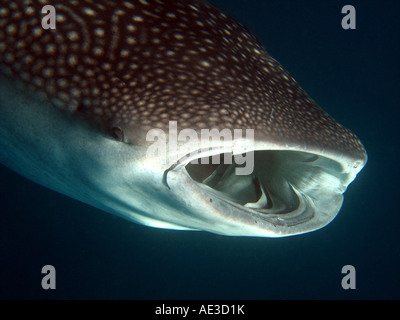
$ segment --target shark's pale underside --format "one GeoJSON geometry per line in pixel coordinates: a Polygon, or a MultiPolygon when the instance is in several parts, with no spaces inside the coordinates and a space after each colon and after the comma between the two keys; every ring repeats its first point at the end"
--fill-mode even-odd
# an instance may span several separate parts
{"type": "MultiPolygon", "coordinates": [[[[367,156],[362,144],[354,134],[336,122],[310,99],[291,76],[269,54],[249,30],[208,3],[200,0],[66,0],[58,1],[36,0],[7,0],[0,3],[0,161],[6,166],[42,185],[129,220],[153,227],[189,230],[204,230],[225,235],[278,237],[303,233],[322,228],[334,218],[342,205],[343,193],[366,163],[367,156]],[[148,131],[155,128],[168,132],[170,122],[177,124],[177,130],[192,129],[199,133],[203,129],[254,129],[254,141],[243,139],[211,139],[206,147],[189,149],[198,158],[206,159],[216,154],[229,153],[233,155],[254,153],[254,170],[248,175],[236,175],[237,164],[189,164],[188,150],[180,140],[175,151],[164,157],[161,153],[149,157],[148,149],[153,142],[146,139],[148,131]],[[55,29],[42,28],[43,18],[52,11],[41,11],[46,4],[53,5],[56,13],[55,29]]],[[[169,135],[168,146],[172,143],[169,135]]]]}

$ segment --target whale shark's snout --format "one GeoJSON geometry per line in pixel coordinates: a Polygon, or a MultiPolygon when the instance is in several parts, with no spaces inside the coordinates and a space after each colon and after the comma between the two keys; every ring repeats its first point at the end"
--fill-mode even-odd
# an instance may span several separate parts
{"type": "Polygon", "coordinates": [[[362,144],[353,133],[336,122],[313,101],[282,66],[270,56],[259,41],[248,29],[205,1],[191,0],[64,1],[52,4],[49,0],[5,1],[0,6],[0,160],[6,166],[43,185],[106,211],[148,226],[173,229],[204,230],[225,235],[278,237],[304,233],[318,229],[328,224],[340,209],[346,189],[366,163],[367,156],[362,144]],[[54,28],[45,28],[43,23],[52,19],[54,28]],[[50,5],[53,10],[42,11],[45,5],[50,5]]]}

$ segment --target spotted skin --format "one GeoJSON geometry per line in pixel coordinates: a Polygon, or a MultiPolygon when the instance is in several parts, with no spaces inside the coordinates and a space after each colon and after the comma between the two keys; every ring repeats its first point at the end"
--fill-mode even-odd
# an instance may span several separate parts
{"type": "Polygon", "coordinates": [[[361,143],[353,133],[337,123],[312,100],[307,95],[290,75],[267,52],[259,41],[249,30],[208,3],[200,0],[128,0],[124,1],[92,0],[65,0],[57,2],[44,0],[1,1],[0,8],[0,71],[15,79],[21,80],[35,90],[45,94],[54,106],[76,115],[95,125],[105,134],[127,143],[144,144],[147,131],[152,128],[166,129],[169,121],[178,120],[178,128],[231,128],[255,128],[256,139],[323,150],[328,150],[357,159],[366,159],[366,153],[361,143]],[[53,4],[57,12],[56,29],[43,30],[41,8],[47,4],[53,4]]]}

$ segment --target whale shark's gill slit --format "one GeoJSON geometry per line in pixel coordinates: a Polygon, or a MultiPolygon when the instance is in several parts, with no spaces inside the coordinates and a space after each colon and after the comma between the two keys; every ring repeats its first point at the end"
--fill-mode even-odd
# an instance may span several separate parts
{"type": "MultiPolygon", "coordinates": [[[[235,161],[235,157],[231,155],[231,160],[221,153],[220,158],[220,163],[216,164],[212,163],[212,157],[208,157],[204,162],[203,158],[198,161],[198,164],[188,163],[185,168],[190,177],[204,188],[218,197],[237,204],[246,208],[256,210],[261,213],[266,213],[275,206],[274,212],[283,211],[283,207],[287,209],[292,209],[293,205],[289,206],[282,206],[283,202],[291,198],[288,195],[281,195],[274,184],[276,184],[277,177],[273,177],[271,173],[276,167],[271,167],[272,163],[269,159],[268,152],[265,157],[257,157],[257,161],[262,163],[257,164],[254,171],[247,175],[237,175],[236,170],[239,166],[235,161]],[[228,163],[224,163],[223,159],[228,160],[228,163]]],[[[294,206],[298,205],[296,201],[290,200],[290,203],[295,203],[294,206]]],[[[292,198],[296,198],[293,194],[292,198]]],[[[284,179],[284,177],[279,178],[284,179]]]]}
{"type": "Polygon", "coordinates": [[[264,189],[261,183],[257,177],[256,176],[253,180],[254,183],[257,188],[257,190],[260,195],[258,200],[256,201],[258,202],[249,202],[244,205],[244,206],[248,208],[259,209],[267,208],[270,204],[271,206],[271,202],[268,198],[267,194],[264,189]]]}

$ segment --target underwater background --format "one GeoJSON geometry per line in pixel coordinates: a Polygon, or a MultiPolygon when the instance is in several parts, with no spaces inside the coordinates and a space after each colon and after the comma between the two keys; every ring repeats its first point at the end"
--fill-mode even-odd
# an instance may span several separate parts
{"type": "Polygon", "coordinates": [[[345,193],[343,206],[336,219],[323,229],[303,235],[278,239],[266,238],[227,237],[204,232],[191,232],[157,229],[136,225],[40,186],[0,166],[0,299],[400,299],[400,211],[399,207],[400,67],[400,0],[327,1],[307,0],[215,0],[210,1],[249,28],[261,41],[273,57],[279,61],[318,104],[341,124],[355,132],[364,144],[369,156],[368,163],[345,193]],[[341,8],[349,4],[354,5],[357,15],[357,30],[343,30],[341,8]],[[43,290],[41,268],[47,264],[56,267],[56,290],[43,290]],[[344,290],[341,285],[343,265],[354,265],[356,272],[356,290],[344,290]]]}

